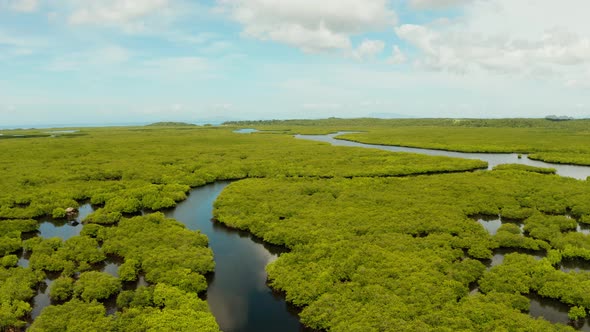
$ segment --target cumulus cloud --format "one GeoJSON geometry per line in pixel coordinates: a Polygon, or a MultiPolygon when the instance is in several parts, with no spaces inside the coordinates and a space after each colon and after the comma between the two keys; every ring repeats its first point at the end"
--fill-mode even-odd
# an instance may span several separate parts
{"type": "Polygon", "coordinates": [[[388,58],[387,62],[390,64],[396,65],[404,63],[408,60],[405,54],[400,50],[399,46],[395,45],[393,47],[392,55],[388,58]]]}
{"type": "Polygon", "coordinates": [[[86,0],[84,1],[76,1],[74,7],[75,8],[69,17],[69,22],[74,25],[130,25],[138,20],[153,14],[160,13],[170,6],[169,0],[86,0]]]}
{"type": "Polygon", "coordinates": [[[361,60],[371,59],[381,53],[385,47],[385,43],[380,40],[364,40],[357,48],[353,53],[353,55],[356,59],[361,60]]]}
{"type": "Polygon", "coordinates": [[[466,16],[442,25],[418,25],[406,24],[395,28],[396,35],[422,52],[415,61],[420,65],[432,69],[464,73],[476,69],[481,69],[505,73],[523,73],[539,75],[553,75],[557,72],[561,75],[590,66],[590,22],[580,12],[590,11],[590,3],[584,0],[572,0],[568,6],[551,0],[525,1],[502,0],[472,1],[463,8],[466,16]]]}
{"type": "Polygon", "coordinates": [[[232,18],[243,25],[243,35],[264,40],[271,40],[294,46],[311,53],[347,49],[351,48],[350,36],[356,34],[374,30],[379,30],[395,24],[397,15],[389,8],[387,0],[325,0],[321,1],[311,0],[219,0],[220,10],[230,14],[232,18]]]}

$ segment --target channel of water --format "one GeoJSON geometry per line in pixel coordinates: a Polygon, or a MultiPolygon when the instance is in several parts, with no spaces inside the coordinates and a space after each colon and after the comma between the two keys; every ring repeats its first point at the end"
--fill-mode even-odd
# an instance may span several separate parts
{"type": "Polygon", "coordinates": [[[357,147],[378,149],[393,152],[402,152],[422,154],[434,156],[443,156],[470,159],[478,159],[488,162],[488,168],[491,169],[496,166],[502,164],[523,164],[537,167],[552,168],[556,169],[558,175],[584,180],[590,175],[590,167],[586,166],[582,166],[550,163],[539,161],[529,159],[527,155],[523,155],[519,159],[518,154],[512,153],[467,153],[450,151],[394,146],[361,143],[337,139],[337,136],[355,132],[338,132],[327,135],[295,135],[295,138],[329,143],[335,146],[340,146],[357,147]]]}
{"type": "MultiPolygon", "coordinates": [[[[266,265],[277,259],[279,255],[287,251],[285,248],[267,244],[247,232],[231,229],[213,220],[213,203],[221,192],[231,182],[218,182],[192,189],[186,200],[180,203],[173,209],[164,212],[166,216],[182,222],[189,229],[199,231],[207,236],[216,262],[215,273],[208,276],[209,286],[206,295],[207,302],[221,329],[226,332],[283,331],[310,331],[299,322],[297,309],[286,303],[283,295],[272,290],[267,284],[266,265]]],[[[82,228],[81,221],[94,210],[91,205],[81,205],[77,218],[69,221],[61,221],[49,220],[42,222],[38,232],[26,236],[57,237],[66,240],[79,234],[82,228]]],[[[59,275],[49,273],[44,282],[38,287],[37,294],[34,298],[31,319],[36,319],[43,309],[52,303],[49,297],[49,289],[52,283],[59,275]]],[[[118,268],[123,261],[114,257],[108,257],[106,261],[96,266],[98,270],[117,276],[118,268]]],[[[25,267],[29,265],[29,252],[23,252],[19,260],[19,266],[25,267]]],[[[109,314],[113,314],[116,310],[114,299],[110,299],[105,305],[109,314]]],[[[141,276],[139,281],[130,288],[148,285],[141,276]]]]}

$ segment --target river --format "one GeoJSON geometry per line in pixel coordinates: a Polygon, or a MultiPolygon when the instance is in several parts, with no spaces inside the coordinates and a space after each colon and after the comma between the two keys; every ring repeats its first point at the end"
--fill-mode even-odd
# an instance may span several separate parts
{"type": "Polygon", "coordinates": [[[404,147],[361,143],[337,139],[337,136],[355,132],[338,132],[333,134],[323,135],[294,135],[298,139],[302,139],[329,143],[335,146],[340,146],[357,147],[378,149],[393,152],[402,152],[422,154],[434,156],[443,156],[470,159],[478,159],[488,162],[488,168],[491,169],[496,166],[502,164],[521,164],[538,167],[551,168],[556,169],[558,175],[584,180],[590,175],[590,166],[582,166],[550,163],[529,159],[527,155],[522,155],[520,159],[516,153],[469,153],[440,150],[404,147]]]}
{"type": "MultiPolygon", "coordinates": [[[[208,276],[209,286],[206,295],[207,302],[221,329],[225,332],[239,332],[310,331],[299,322],[297,310],[286,303],[284,296],[272,290],[267,284],[266,265],[277,259],[281,253],[286,252],[285,248],[264,243],[247,232],[231,229],[213,220],[213,203],[221,192],[231,182],[223,181],[192,189],[186,200],[178,204],[175,208],[165,212],[166,216],[182,222],[188,229],[198,230],[209,238],[209,245],[213,251],[216,265],[214,273],[208,276]]],[[[57,237],[66,240],[79,234],[82,228],[81,221],[94,210],[88,203],[80,207],[78,217],[70,222],[49,220],[43,221],[38,232],[26,236],[57,237]]],[[[39,287],[33,302],[32,320],[36,318],[44,308],[52,303],[49,297],[49,287],[58,275],[49,273],[47,278],[39,287]]],[[[117,276],[118,267],[123,261],[110,258],[98,267],[101,271],[117,276]]],[[[19,266],[25,267],[29,265],[29,253],[23,252],[19,260],[19,266]]],[[[116,309],[113,303],[107,303],[108,312],[112,314],[116,309]]],[[[147,285],[142,277],[138,284],[147,285]]]]}

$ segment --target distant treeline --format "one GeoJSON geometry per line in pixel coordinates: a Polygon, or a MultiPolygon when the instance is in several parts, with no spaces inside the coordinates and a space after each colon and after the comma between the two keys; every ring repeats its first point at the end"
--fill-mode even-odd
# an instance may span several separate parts
{"type": "Polygon", "coordinates": [[[186,126],[197,126],[197,125],[184,122],[158,122],[147,125],[148,126],[163,127],[167,127],[186,126]]]}
{"type": "MultiPolygon", "coordinates": [[[[296,127],[300,126],[311,127],[364,127],[368,126],[387,127],[422,126],[463,127],[499,127],[522,128],[550,128],[587,129],[590,124],[590,119],[579,119],[567,118],[571,121],[556,121],[556,118],[516,118],[494,119],[457,119],[453,118],[439,119],[432,118],[416,119],[388,119],[366,118],[356,118],[352,119],[332,118],[316,120],[297,119],[289,120],[268,120],[246,121],[229,121],[222,124],[232,126],[265,126],[296,127]]],[[[564,117],[555,117],[559,119],[564,117]]]]}

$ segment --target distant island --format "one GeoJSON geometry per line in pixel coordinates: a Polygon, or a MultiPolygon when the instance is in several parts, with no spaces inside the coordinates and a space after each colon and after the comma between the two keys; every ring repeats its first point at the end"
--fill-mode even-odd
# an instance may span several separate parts
{"type": "Polygon", "coordinates": [[[155,123],[154,123],[146,125],[146,126],[163,127],[172,127],[191,126],[197,126],[197,125],[189,123],[183,122],[157,122],[155,123]]]}
{"type": "Polygon", "coordinates": [[[545,117],[546,120],[555,121],[566,121],[573,120],[575,119],[573,117],[565,116],[563,116],[549,115],[545,117]]]}

